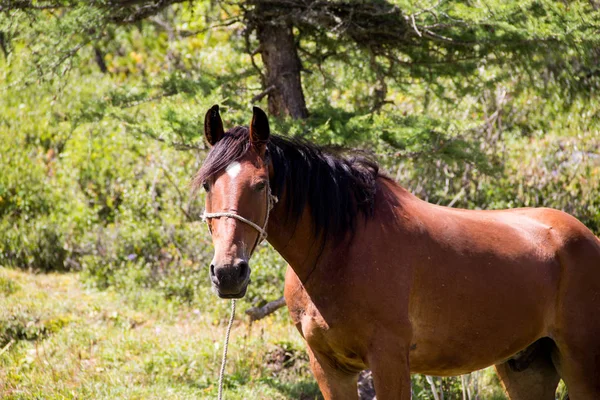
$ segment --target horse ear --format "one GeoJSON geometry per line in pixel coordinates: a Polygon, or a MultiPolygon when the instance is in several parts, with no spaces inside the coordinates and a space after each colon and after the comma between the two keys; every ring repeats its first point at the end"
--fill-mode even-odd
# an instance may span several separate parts
{"type": "Polygon", "coordinates": [[[270,131],[267,114],[260,108],[255,106],[253,109],[253,115],[252,120],[250,126],[250,130],[249,134],[252,145],[256,147],[260,152],[264,151],[266,145],[269,139],[270,135],[270,131]]]}
{"type": "Polygon", "coordinates": [[[224,135],[224,130],[222,120],[219,113],[219,105],[213,105],[208,111],[205,116],[204,127],[204,131],[205,137],[210,146],[214,146],[224,135]]]}

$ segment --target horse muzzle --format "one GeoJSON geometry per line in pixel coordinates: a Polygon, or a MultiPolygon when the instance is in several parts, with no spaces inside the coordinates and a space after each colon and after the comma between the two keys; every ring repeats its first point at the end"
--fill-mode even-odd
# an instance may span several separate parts
{"type": "Polygon", "coordinates": [[[233,264],[229,264],[219,265],[211,264],[210,269],[210,279],[217,293],[220,298],[231,298],[233,299],[242,298],[246,293],[250,275],[250,269],[247,261],[241,260],[233,264]]]}

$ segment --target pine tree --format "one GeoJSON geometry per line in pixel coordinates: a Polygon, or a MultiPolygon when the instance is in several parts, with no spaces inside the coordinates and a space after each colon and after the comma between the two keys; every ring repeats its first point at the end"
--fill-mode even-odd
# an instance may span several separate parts
{"type": "MultiPolygon", "coordinates": [[[[352,66],[375,86],[370,108],[375,111],[385,104],[389,82],[401,84],[407,80],[424,80],[433,86],[440,85],[439,77],[457,79],[469,77],[478,67],[499,65],[509,73],[518,73],[536,80],[535,84],[543,86],[552,81],[570,95],[588,95],[590,88],[597,89],[600,60],[600,16],[599,5],[592,1],[559,2],[547,0],[513,1],[477,1],[469,3],[454,1],[418,2],[395,0],[277,0],[215,1],[189,2],[189,6],[200,11],[190,13],[190,21],[203,20],[207,29],[218,29],[235,25],[240,27],[237,48],[251,57],[263,88],[254,100],[268,96],[269,111],[275,115],[288,115],[294,118],[305,118],[308,114],[302,83],[303,75],[323,70],[324,63],[333,60],[352,66]],[[262,61],[261,67],[253,60],[259,53],[262,61]]],[[[103,70],[103,49],[116,40],[114,33],[119,26],[134,29],[145,23],[152,23],[173,34],[173,7],[184,0],[1,0],[0,46],[7,57],[14,41],[30,47],[32,60],[30,80],[48,79],[64,75],[74,66],[73,60],[84,48],[93,48],[98,67],[103,70]]]]}

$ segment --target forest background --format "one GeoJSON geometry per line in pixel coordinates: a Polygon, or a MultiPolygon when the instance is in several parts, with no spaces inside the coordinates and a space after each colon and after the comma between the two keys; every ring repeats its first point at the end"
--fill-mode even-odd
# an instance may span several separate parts
{"type": "MultiPolygon", "coordinates": [[[[202,130],[205,111],[220,103],[226,127],[249,123],[251,104],[269,111],[273,131],[318,142],[373,150],[385,171],[419,197],[435,204],[472,209],[554,207],[575,215],[598,235],[600,231],[600,8],[598,1],[498,0],[449,1],[359,0],[0,0],[0,397],[12,399],[55,398],[215,398],[221,343],[229,305],[211,293],[206,265],[212,256],[211,240],[205,226],[199,222],[204,193],[191,194],[189,184],[207,152],[202,130]]],[[[308,368],[303,342],[283,309],[253,324],[240,312],[235,322],[226,382],[228,398],[311,399],[321,396],[308,368]]],[[[492,370],[455,378],[413,377],[414,399],[461,398],[504,399],[492,370]]],[[[262,245],[253,260],[253,281],[240,309],[260,306],[281,296],[285,263],[268,245],[262,245]]]]}

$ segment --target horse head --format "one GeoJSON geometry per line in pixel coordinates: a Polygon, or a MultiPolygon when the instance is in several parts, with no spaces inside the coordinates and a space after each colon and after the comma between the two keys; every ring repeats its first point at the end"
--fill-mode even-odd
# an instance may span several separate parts
{"type": "Polygon", "coordinates": [[[196,178],[196,184],[203,186],[206,192],[205,209],[204,217],[211,233],[214,247],[214,256],[210,265],[210,280],[220,298],[240,298],[245,295],[250,279],[249,259],[258,244],[265,238],[269,214],[274,203],[274,198],[271,194],[269,180],[269,158],[267,148],[270,132],[267,116],[260,108],[254,107],[250,128],[236,127],[225,132],[219,112],[219,108],[216,104],[206,114],[204,127],[206,139],[211,148],[196,178]]]}

